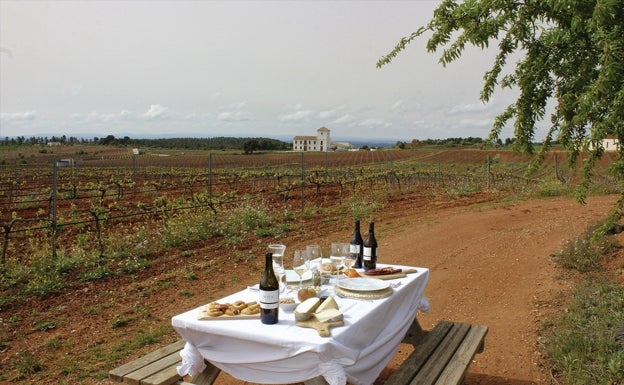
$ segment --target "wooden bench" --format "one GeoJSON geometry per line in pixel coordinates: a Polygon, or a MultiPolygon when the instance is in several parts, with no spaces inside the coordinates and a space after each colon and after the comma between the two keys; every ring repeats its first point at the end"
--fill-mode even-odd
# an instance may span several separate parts
{"type": "Polygon", "coordinates": [[[430,331],[423,331],[416,319],[403,341],[414,345],[415,350],[384,383],[394,385],[459,385],[463,380],[467,370],[476,354],[483,352],[485,336],[488,330],[487,326],[441,321],[430,331]]]}
{"type": "Polygon", "coordinates": [[[156,350],[128,363],[109,371],[109,378],[116,381],[131,385],[170,385],[174,384],[181,385],[191,384],[202,385],[212,385],[221,371],[207,361],[207,368],[189,382],[185,382],[177,372],[175,367],[181,365],[181,357],[179,353],[184,347],[185,341],[181,340],[156,350]]]}
{"type": "MultiPolygon", "coordinates": [[[[385,383],[389,385],[415,384],[420,385],[457,385],[461,383],[470,364],[475,355],[483,351],[485,337],[488,330],[486,326],[474,326],[469,324],[442,321],[430,331],[423,331],[416,318],[403,341],[415,345],[415,350],[391,376],[385,383]]],[[[108,376],[113,380],[132,385],[191,385],[212,385],[221,371],[208,362],[206,370],[192,379],[192,382],[185,382],[178,374],[175,367],[181,364],[180,350],[185,346],[182,340],[159,349],[110,371],[108,376]]],[[[305,382],[306,385],[322,385],[327,383],[320,377],[305,382]]]]}

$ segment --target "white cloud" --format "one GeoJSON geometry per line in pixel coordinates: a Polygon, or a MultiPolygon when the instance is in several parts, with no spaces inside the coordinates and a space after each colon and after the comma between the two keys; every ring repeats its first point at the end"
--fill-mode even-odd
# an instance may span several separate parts
{"type": "Polygon", "coordinates": [[[356,120],[354,116],[349,114],[345,114],[338,118],[333,121],[333,123],[338,124],[348,124],[352,123],[356,120]]]}
{"type": "Polygon", "coordinates": [[[403,100],[398,100],[390,107],[391,111],[398,111],[402,110],[403,102],[404,104],[403,100]]]}
{"type": "Polygon", "coordinates": [[[136,119],[136,114],[127,110],[121,110],[120,112],[108,113],[102,113],[94,111],[86,115],[79,113],[74,113],[69,116],[71,120],[81,122],[92,122],[99,123],[104,122],[111,123],[123,121],[136,119]]]}
{"type": "Polygon", "coordinates": [[[449,112],[450,114],[471,113],[478,112],[482,112],[486,110],[487,109],[487,105],[483,103],[473,103],[471,104],[466,104],[456,105],[451,108],[449,112]]]}
{"type": "Polygon", "coordinates": [[[371,128],[387,128],[391,126],[392,124],[388,122],[378,119],[369,118],[357,124],[360,126],[371,128]]]}
{"type": "Polygon", "coordinates": [[[243,101],[239,102],[231,103],[225,107],[225,109],[230,110],[232,109],[237,110],[241,110],[246,107],[247,103],[246,101],[243,101]]]}
{"type": "Polygon", "coordinates": [[[463,127],[484,128],[491,128],[493,123],[493,119],[489,118],[482,118],[478,119],[462,119],[460,122],[460,126],[463,127]]]}
{"type": "Polygon", "coordinates": [[[219,114],[217,118],[217,119],[221,121],[227,121],[231,122],[236,121],[247,121],[251,120],[251,116],[248,112],[240,111],[224,111],[220,113],[219,114]]]}
{"type": "Polygon", "coordinates": [[[149,107],[149,109],[143,115],[143,117],[149,120],[166,118],[168,114],[167,115],[168,108],[158,104],[154,104],[149,107]]]}
{"type": "Polygon", "coordinates": [[[326,111],[322,111],[318,113],[319,118],[324,119],[328,119],[332,118],[337,115],[335,114],[338,113],[334,110],[330,110],[326,111]]]}
{"type": "Polygon", "coordinates": [[[22,121],[32,120],[36,119],[38,115],[37,111],[33,110],[29,111],[13,113],[1,113],[0,115],[0,119],[3,121],[11,122],[22,121]]]}
{"type": "Polygon", "coordinates": [[[313,116],[313,111],[309,110],[297,110],[292,113],[288,114],[283,114],[278,116],[278,120],[282,122],[294,122],[307,120],[312,114],[313,116]]]}

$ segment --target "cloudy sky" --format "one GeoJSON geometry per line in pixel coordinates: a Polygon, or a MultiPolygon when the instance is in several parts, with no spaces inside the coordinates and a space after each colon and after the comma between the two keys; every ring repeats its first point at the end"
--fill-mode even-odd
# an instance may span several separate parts
{"type": "MultiPolygon", "coordinates": [[[[377,70],[376,61],[391,50],[401,37],[406,36],[428,21],[439,1],[134,1],[26,1],[0,0],[0,137],[15,136],[65,135],[89,138],[111,135],[137,138],[167,136],[211,137],[216,136],[265,136],[278,138],[314,134],[321,125],[330,128],[333,138],[368,138],[398,140],[478,136],[486,137],[494,117],[512,100],[514,93],[499,91],[487,106],[479,101],[483,75],[495,53],[470,49],[461,60],[445,68],[438,63],[439,55],[425,51],[425,39],[415,42],[391,64],[377,70]]],[[[512,136],[509,130],[502,137],[512,136]]]]}

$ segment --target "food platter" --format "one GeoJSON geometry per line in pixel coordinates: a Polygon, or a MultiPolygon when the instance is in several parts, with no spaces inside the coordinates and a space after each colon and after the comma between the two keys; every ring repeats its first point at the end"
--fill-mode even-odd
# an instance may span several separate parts
{"type": "Polygon", "coordinates": [[[341,280],[337,285],[341,288],[351,291],[360,292],[377,291],[386,289],[390,286],[389,283],[383,280],[371,278],[363,278],[345,279],[341,280]]]}

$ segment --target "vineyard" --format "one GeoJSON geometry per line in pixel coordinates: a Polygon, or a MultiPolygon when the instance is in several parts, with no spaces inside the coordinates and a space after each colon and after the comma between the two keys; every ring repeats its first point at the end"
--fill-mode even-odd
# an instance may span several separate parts
{"type": "MultiPolygon", "coordinates": [[[[575,175],[563,166],[565,155],[554,153],[530,179],[524,176],[530,160],[527,156],[508,151],[462,150],[399,150],[315,153],[275,153],[244,155],[221,152],[190,153],[176,152],[133,154],[126,149],[71,149],[67,153],[19,155],[4,162],[0,179],[0,211],[3,235],[0,263],[6,273],[4,285],[26,286],[34,294],[63,286],[62,274],[48,282],[38,282],[35,286],[15,270],[27,266],[44,268],[49,263],[68,265],[54,268],[61,272],[74,270],[77,262],[87,267],[87,280],[142,268],[154,250],[188,244],[210,238],[233,244],[247,240],[250,232],[257,236],[273,235],[288,231],[288,219],[325,209],[346,207],[351,218],[366,218],[389,196],[412,191],[436,191],[459,196],[485,190],[496,190],[522,194],[539,186],[563,185],[575,175]]],[[[602,184],[616,188],[618,183],[607,176],[604,165],[596,177],[602,184]]],[[[10,303],[17,297],[7,296],[5,300],[10,303]]]]}
{"type": "MultiPolygon", "coordinates": [[[[326,153],[271,153],[247,155],[224,152],[146,150],[137,156],[125,148],[101,146],[64,146],[50,150],[22,147],[0,153],[0,222],[3,226],[2,259],[0,266],[0,362],[0,382],[65,383],[104,383],[108,369],[176,338],[170,326],[171,315],[257,280],[258,261],[268,242],[281,242],[293,247],[313,239],[328,242],[349,232],[352,218],[374,219],[382,223],[387,234],[403,220],[419,222],[439,217],[439,210],[465,206],[475,207],[508,197],[568,195],[579,171],[565,167],[564,153],[552,153],[530,178],[525,174],[531,158],[511,151],[443,149],[394,150],[326,153]]],[[[606,173],[613,159],[606,155],[595,173],[596,188],[602,193],[621,191],[621,183],[606,173]]],[[[418,240],[436,246],[431,255],[437,257],[455,227],[474,227],[474,220],[460,222],[453,216],[448,230],[418,240]]],[[[492,242],[476,248],[483,241],[471,241],[476,255],[490,254],[489,248],[500,246],[496,235],[491,235],[492,242]]],[[[538,207],[503,215],[521,217],[544,208],[538,207]]],[[[516,275],[518,267],[503,261],[503,266],[512,266],[516,275]]],[[[463,237],[457,247],[464,250],[463,237]]],[[[398,258],[395,263],[409,263],[398,258]]]]}

